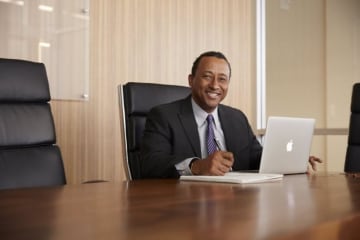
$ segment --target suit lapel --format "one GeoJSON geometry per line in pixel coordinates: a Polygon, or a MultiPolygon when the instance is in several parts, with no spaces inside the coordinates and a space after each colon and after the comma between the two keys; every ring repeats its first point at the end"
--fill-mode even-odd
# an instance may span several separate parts
{"type": "Polygon", "coordinates": [[[221,122],[221,126],[224,133],[225,142],[227,147],[227,151],[234,152],[236,152],[237,147],[236,134],[236,128],[238,127],[231,122],[232,118],[230,115],[229,117],[226,110],[221,106],[223,105],[219,105],[218,110],[219,117],[221,122]]]}
{"type": "Polygon", "coordinates": [[[243,122],[238,118],[234,118],[234,115],[223,106],[219,104],[219,116],[224,134],[226,146],[227,146],[227,151],[232,152],[234,155],[235,161],[233,167],[235,169],[246,169],[249,164],[249,159],[245,159],[240,155],[242,150],[246,148],[249,144],[247,138],[248,134],[246,126],[244,126],[245,122],[243,122]],[[240,158],[242,161],[240,162],[240,158]]]}
{"type": "Polygon", "coordinates": [[[184,100],[179,113],[179,117],[180,121],[182,124],[183,129],[188,139],[188,140],[191,144],[192,148],[196,155],[196,156],[201,157],[201,150],[199,136],[197,126],[193,112],[192,106],[191,103],[191,95],[184,100]]]}

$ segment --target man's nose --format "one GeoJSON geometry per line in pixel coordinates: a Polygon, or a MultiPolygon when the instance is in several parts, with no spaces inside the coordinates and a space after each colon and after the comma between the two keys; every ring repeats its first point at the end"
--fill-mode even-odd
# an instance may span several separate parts
{"type": "Polygon", "coordinates": [[[210,82],[210,87],[214,88],[215,89],[219,88],[219,82],[217,78],[215,76],[210,82]]]}

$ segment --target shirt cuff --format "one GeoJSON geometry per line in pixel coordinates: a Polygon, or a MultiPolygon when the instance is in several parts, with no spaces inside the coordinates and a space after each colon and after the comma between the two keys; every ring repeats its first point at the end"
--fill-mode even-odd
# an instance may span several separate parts
{"type": "Polygon", "coordinates": [[[175,168],[176,168],[180,176],[181,175],[193,175],[189,166],[191,161],[196,158],[196,159],[198,158],[194,157],[192,158],[188,158],[179,163],[175,164],[175,168]]]}

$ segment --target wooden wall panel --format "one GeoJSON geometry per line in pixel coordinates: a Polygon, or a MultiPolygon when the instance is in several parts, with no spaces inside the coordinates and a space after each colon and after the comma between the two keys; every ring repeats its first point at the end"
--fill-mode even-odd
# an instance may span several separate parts
{"type": "Polygon", "coordinates": [[[59,143],[62,150],[69,184],[94,179],[102,179],[112,181],[122,181],[125,177],[122,164],[122,154],[117,90],[117,85],[130,81],[167,83],[172,84],[187,85],[187,78],[194,60],[202,51],[215,50],[224,52],[232,64],[232,76],[229,94],[224,102],[245,111],[252,122],[255,122],[255,56],[255,36],[254,32],[255,22],[255,1],[248,0],[98,0],[92,0],[90,8],[90,95],[88,102],[54,101],[52,105],[55,118],[59,143]]]}

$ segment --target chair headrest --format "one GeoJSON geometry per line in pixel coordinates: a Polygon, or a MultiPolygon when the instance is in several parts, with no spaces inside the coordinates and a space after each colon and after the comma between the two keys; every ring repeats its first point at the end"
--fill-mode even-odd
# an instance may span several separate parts
{"type": "Polygon", "coordinates": [[[175,85],[171,85],[150,83],[130,82],[124,85],[124,97],[125,105],[128,114],[133,114],[142,115],[146,116],[150,109],[155,106],[162,104],[167,103],[184,98],[191,93],[191,89],[188,87],[175,85]]]}
{"type": "Polygon", "coordinates": [[[48,81],[45,67],[43,63],[39,63],[22,60],[0,58],[0,101],[5,102],[48,102],[50,99],[50,93],[48,81]]]}
{"type": "Polygon", "coordinates": [[[351,112],[356,113],[360,113],[360,83],[357,83],[353,85],[352,99],[351,102],[351,112]]]}

